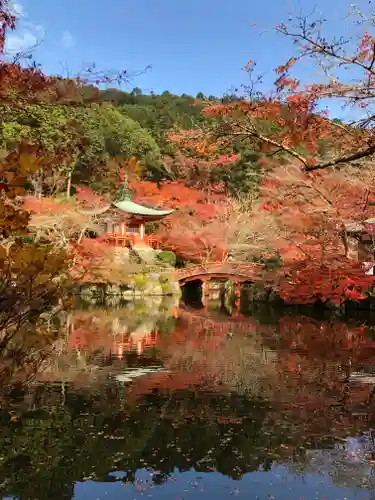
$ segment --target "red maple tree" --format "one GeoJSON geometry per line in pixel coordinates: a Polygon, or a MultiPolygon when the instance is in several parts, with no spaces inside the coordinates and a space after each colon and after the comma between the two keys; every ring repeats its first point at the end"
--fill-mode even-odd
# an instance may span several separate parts
{"type": "Polygon", "coordinates": [[[162,222],[157,232],[164,248],[172,250],[185,259],[197,262],[205,260],[224,260],[228,250],[225,241],[225,227],[220,222],[220,218],[226,211],[228,207],[228,199],[225,195],[206,190],[189,187],[179,181],[162,183],[158,186],[154,183],[147,181],[136,181],[129,184],[134,193],[134,200],[155,207],[167,209],[171,208],[176,211],[162,222]]]}
{"type": "MultiPolygon", "coordinates": [[[[275,217],[278,229],[273,242],[283,260],[283,266],[277,270],[278,290],[283,299],[289,302],[309,302],[322,301],[343,302],[348,299],[355,300],[365,298],[367,290],[372,287],[374,280],[372,276],[366,276],[363,266],[357,259],[350,258],[346,241],[346,225],[354,221],[361,222],[372,215],[375,190],[370,171],[354,169],[343,172],[320,171],[304,172],[296,163],[285,166],[272,165],[267,173],[261,188],[262,196],[261,209],[275,217]]],[[[373,257],[369,253],[368,260],[373,262],[373,257]]]]}

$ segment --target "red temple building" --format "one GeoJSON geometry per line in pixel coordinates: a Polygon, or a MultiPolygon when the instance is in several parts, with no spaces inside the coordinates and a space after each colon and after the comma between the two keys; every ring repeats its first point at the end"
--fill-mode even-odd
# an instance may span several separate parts
{"type": "Polygon", "coordinates": [[[159,243],[157,239],[154,235],[146,234],[146,223],[157,221],[173,213],[173,210],[161,210],[147,207],[136,203],[131,200],[131,197],[126,182],[121,188],[116,201],[112,202],[104,212],[100,216],[101,236],[116,246],[146,248],[159,248],[159,243]]]}

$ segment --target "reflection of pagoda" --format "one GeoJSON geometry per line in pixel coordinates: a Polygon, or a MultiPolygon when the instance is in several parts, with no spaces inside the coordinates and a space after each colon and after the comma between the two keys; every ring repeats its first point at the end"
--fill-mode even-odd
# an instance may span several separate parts
{"type": "Polygon", "coordinates": [[[157,345],[158,335],[157,329],[144,335],[140,338],[137,336],[134,338],[133,334],[130,334],[127,339],[116,339],[113,343],[112,351],[116,353],[117,357],[121,359],[125,355],[123,353],[136,351],[137,355],[142,355],[145,349],[153,348],[157,345]]]}
{"type": "Polygon", "coordinates": [[[122,359],[125,353],[135,351],[138,355],[142,355],[145,349],[151,348],[156,346],[158,339],[158,332],[153,322],[146,322],[141,324],[133,331],[129,332],[127,325],[121,325],[118,318],[113,318],[111,327],[104,325],[99,329],[90,323],[86,325],[82,323],[76,328],[74,321],[71,322],[69,335],[68,346],[74,349],[92,351],[102,351],[104,355],[114,355],[120,359],[122,359]]]}
{"type": "Polygon", "coordinates": [[[116,246],[145,247],[158,247],[158,239],[153,235],[146,235],[145,230],[146,223],[157,221],[173,213],[173,210],[161,210],[147,207],[136,203],[132,201],[127,182],[126,180],[117,192],[116,201],[112,202],[100,215],[101,235],[109,242],[116,246]]]}

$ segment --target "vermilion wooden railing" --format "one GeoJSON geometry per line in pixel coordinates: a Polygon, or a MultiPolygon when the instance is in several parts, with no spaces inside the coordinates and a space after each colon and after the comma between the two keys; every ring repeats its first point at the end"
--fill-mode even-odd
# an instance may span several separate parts
{"type": "Polygon", "coordinates": [[[153,235],[145,235],[143,240],[139,240],[135,235],[123,235],[115,233],[109,233],[103,236],[103,240],[117,247],[122,247],[124,248],[129,246],[132,247],[139,241],[143,241],[144,244],[149,246],[155,249],[160,249],[160,242],[158,238],[153,235]]]}
{"type": "Polygon", "coordinates": [[[113,246],[120,247],[134,246],[135,242],[135,240],[134,235],[121,235],[114,233],[109,233],[105,235],[104,234],[103,240],[113,245],[113,246]]]}
{"type": "Polygon", "coordinates": [[[145,238],[149,246],[153,247],[151,248],[159,249],[160,247],[160,240],[156,237],[153,235],[146,235],[145,238]]]}

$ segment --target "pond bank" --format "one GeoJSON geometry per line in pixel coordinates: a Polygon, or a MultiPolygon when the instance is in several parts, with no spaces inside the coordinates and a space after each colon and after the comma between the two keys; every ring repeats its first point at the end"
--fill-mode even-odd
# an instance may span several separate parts
{"type": "Polygon", "coordinates": [[[239,313],[245,311],[249,308],[260,306],[267,306],[278,309],[322,312],[339,316],[352,315],[360,311],[369,312],[375,312],[375,298],[371,294],[368,298],[357,301],[347,300],[341,304],[332,302],[328,300],[324,302],[318,300],[314,303],[288,303],[283,300],[278,293],[269,286],[266,286],[262,283],[243,283],[238,289],[232,281],[223,282],[212,280],[203,287],[197,282],[189,283],[182,288],[182,299],[207,308],[209,303],[221,303],[222,306],[231,312],[234,306],[239,313]]]}
{"type": "Polygon", "coordinates": [[[101,302],[102,303],[108,302],[114,303],[136,299],[143,297],[157,297],[172,296],[181,297],[181,291],[179,283],[169,276],[161,273],[153,272],[147,273],[139,273],[129,277],[127,283],[93,283],[89,282],[78,285],[76,289],[76,294],[80,296],[84,301],[95,303],[101,302]]]}
{"type": "Polygon", "coordinates": [[[85,301],[91,303],[113,304],[145,297],[155,297],[174,296],[179,298],[186,297],[191,299],[194,295],[194,300],[203,304],[210,300],[221,300],[226,307],[233,305],[263,304],[269,304],[273,306],[291,308],[300,307],[310,309],[327,310],[342,315],[355,311],[375,311],[375,297],[371,295],[364,300],[354,301],[348,300],[340,304],[329,301],[321,302],[317,301],[313,304],[288,304],[270,287],[261,282],[241,284],[240,288],[236,288],[234,283],[229,280],[225,282],[213,280],[205,284],[203,289],[200,280],[188,283],[182,288],[172,272],[167,273],[163,270],[149,270],[130,275],[126,282],[117,283],[101,281],[79,283],[75,288],[75,294],[79,296],[85,301]]]}

